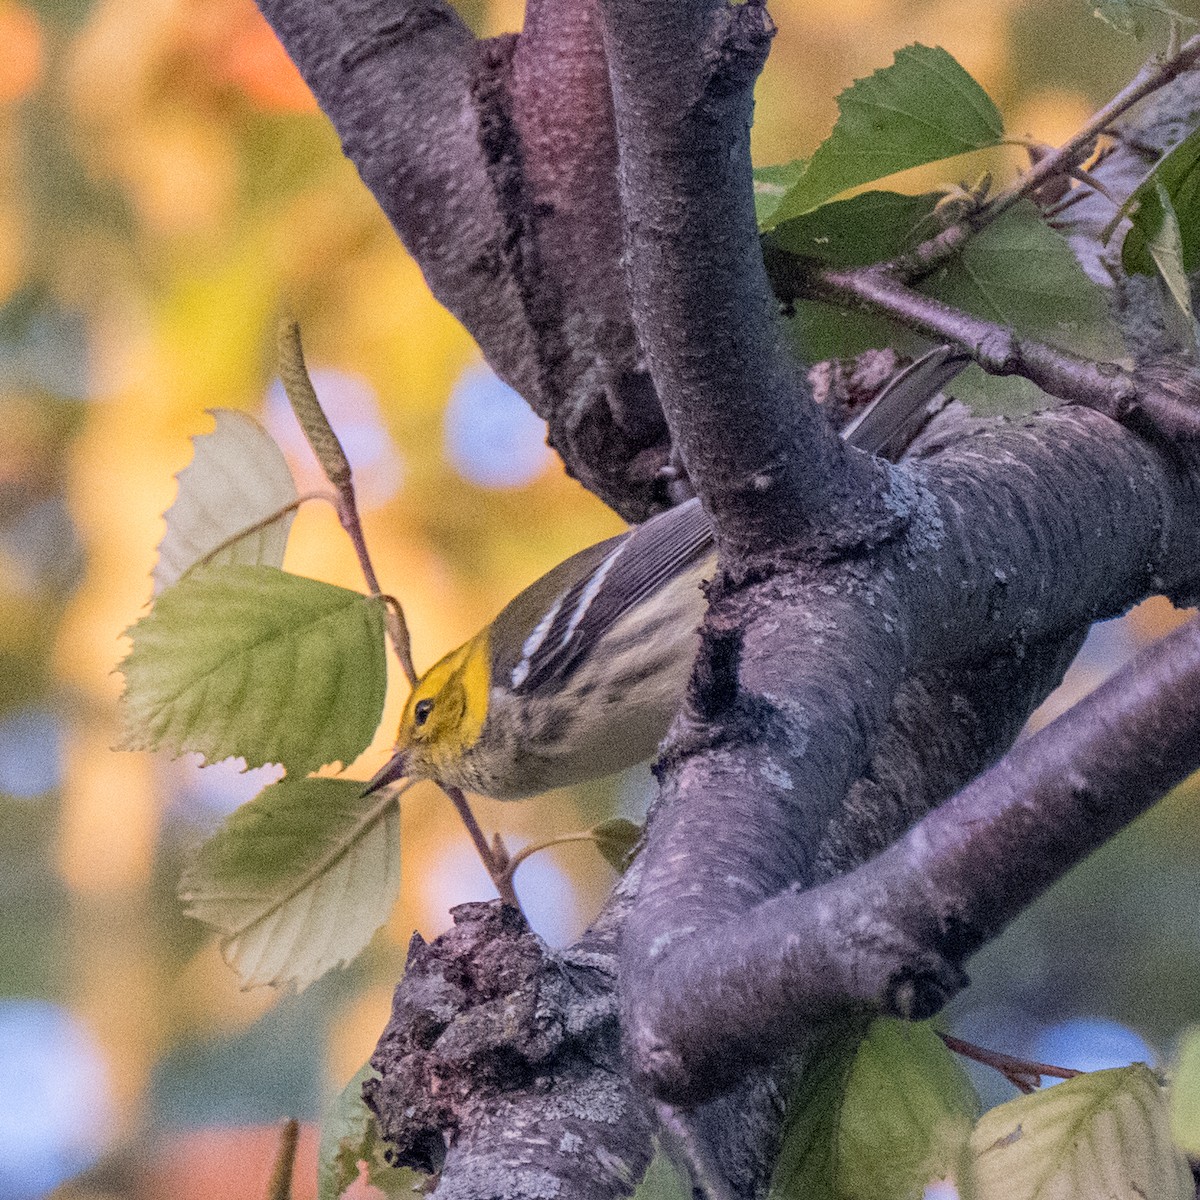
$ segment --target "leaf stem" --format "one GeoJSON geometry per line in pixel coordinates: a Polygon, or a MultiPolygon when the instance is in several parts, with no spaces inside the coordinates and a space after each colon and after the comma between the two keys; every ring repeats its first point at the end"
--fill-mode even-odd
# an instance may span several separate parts
{"type": "Polygon", "coordinates": [[[1073,1078],[1083,1073],[1080,1071],[1016,1057],[982,1047],[944,1033],[939,1033],[939,1037],[948,1048],[957,1054],[993,1068],[999,1072],[1023,1093],[1028,1094],[1038,1089],[1042,1076],[1063,1079],[1073,1078]]]}
{"type": "Polygon", "coordinates": [[[589,830],[568,834],[559,835],[540,842],[536,842],[522,848],[508,858],[502,873],[510,882],[517,867],[537,853],[559,845],[582,842],[592,842],[596,840],[594,832],[589,830]]]}
{"type": "Polygon", "coordinates": [[[512,884],[511,861],[498,840],[495,848],[489,844],[462,790],[452,785],[438,784],[451,802],[467,830],[476,850],[502,901],[524,914],[512,884]]]}
{"type": "Polygon", "coordinates": [[[197,567],[207,565],[215,557],[241,540],[268,527],[281,519],[289,513],[297,511],[304,503],[317,500],[325,501],[337,510],[339,500],[335,494],[321,491],[305,493],[257,521],[228,536],[201,557],[186,570],[181,578],[188,574],[197,567]]]}

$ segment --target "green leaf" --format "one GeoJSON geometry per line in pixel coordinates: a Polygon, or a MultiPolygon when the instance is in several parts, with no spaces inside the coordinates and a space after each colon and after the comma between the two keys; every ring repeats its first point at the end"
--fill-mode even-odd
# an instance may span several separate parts
{"type": "Polygon", "coordinates": [[[591,835],[600,853],[617,872],[624,873],[642,836],[643,826],[623,818],[614,818],[599,824],[592,828],[591,835]]]}
{"type": "Polygon", "coordinates": [[[891,259],[935,233],[931,215],[941,196],[935,193],[912,196],[889,191],[868,191],[845,200],[831,202],[799,217],[777,224],[769,236],[771,244],[794,255],[841,267],[863,266],[891,259]]]}
{"type": "Polygon", "coordinates": [[[632,1200],[692,1200],[692,1189],[684,1177],[660,1149],[654,1156],[641,1182],[633,1194],[632,1200]]]}
{"type": "Polygon", "coordinates": [[[366,1165],[369,1182],[389,1197],[413,1196],[422,1178],[414,1171],[389,1166],[384,1156],[385,1144],[380,1136],[374,1115],[362,1100],[362,1083],[375,1075],[368,1062],[351,1079],[324,1115],[321,1125],[317,1173],[318,1200],[337,1200],[359,1177],[360,1163],[366,1165]]]}
{"type": "Polygon", "coordinates": [[[918,285],[921,291],[953,306],[1010,327],[1016,331],[1090,356],[1108,359],[1120,356],[1121,339],[1109,316],[1105,294],[1086,275],[1062,236],[1046,225],[1031,202],[1022,201],[967,241],[961,253],[918,285]]]}
{"type": "Polygon", "coordinates": [[[787,192],[801,177],[807,164],[805,160],[797,159],[787,163],[755,168],[753,172],[753,183],[756,217],[760,230],[770,227],[772,216],[787,192]]]}
{"type": "Polygon", "coordinates": [[[197,751],[209,762],[240,755],[252,766],[281,762],[291,775],[300,775],[333,761],[352,762],[369,743],[382,715],[386,682],[383,603],[380,599],[262,566],[199,567],[159,597],[150,613],[129,631],[134,647],[124,662],[124,749],[197,751]]]}
{"type": "Polygon", "coordinates": [[[775,223],[801,215],[843,191],[906,169],[1000,143],[1003,136],[1002,119],[992,100],[945,49],[916,44],[897,51],[893,64],[856,83],[839,97],[840,116],[830,136],[814,153],[804,174],[782,200],[772,216],[775,223]]]}
{"type": "Polygon", "coordinates": [[[1124,246],[1128,248],[1136,230],[1138,243],[1130,258],[1148,257],[1152,261],[1183,320],[1184,329],[1180,330],[1182,345],[1195,346],[1190,287],[1184,262],[1184,250],[1180,224],[1165,188],[1159,178],[1154,178],[1154,189],[1142,200],[1133,216],[1133,226],[1124,246]]]}
{"type": "Polygon", "coordinates": [[[1138,40],[1144,39],[1150,18],[1164,18],[1170,22],[1194,24],[1193,19],[1184,17],[1161,0],[1098,0],[1093,9],[1093,15],[1121,33],[1129,34],[1138,40]]]}
{"type": "Polygon", "coordinates": [[[1185,1159],[1172,1143],[1166,1099],[1162,1088],[1147,1066],[1139,1065],[1084,1074],[994,1108],[982,1116],[971,1139],[977,1200],[1097,1200],[1102,1197],[1163,1200],[1195,1200],[1195,1185],[1185,1159]]]}
{"type": "Polygon", "coordinates": [[[389,915],[399,890],[399,804],[396,795],[361,796],[361,782],[323,778],[284,779],[238,809],[214,837],[202,845],[183,875],[179,892],[189,914],[220,931],[225,960],[238,971],[244,986],[295,982],[300,989],[358,954],[389,915]]]}
{"type": "Polygon", "coordinates": [[[825,1027],[816,1032],[812,1056],[804,1071],[798,1095],[789,1103],[781,1150],[776,1163],[770,1191],[770,1200],[838,1200],[837,1178],[839,1130],[848,1081],[866,1032],[860,1024],[825,1027]]]}
{"type": "Polygon", "coordinates": [[[209,409],[216,422],[213,432],[193,438],[193,459],[178,475],[178,497],[164,515],[166,528],[153,572],[155,594],[167,589],[203,558],[214,564],[245,563],[281,566],[294,511],[288,511],[259,529],[252,528],[297,500],[295,484],[283,454],[268,433],[251,416],[231,409],[209,409]],[[230,540],[249,528],[251,532],[227,545],[230,540]]]}
{"type": "Polygon", "coordinates": [[[804,1095],[790,1114],[772,1188],[773,1200],[920,1200],[930,1182],[943,1179],[966,1181],[970,1132],[980,1105],[960,1065],[929,1024],[880,1019],[872,1023],[864,1039],[855,1028],[830,1036],[804,1077],[804,1095]]]}
{"type": "Polygon", "coordinates": [[[1126,271],[1161,276],[1182,312],[1191,320],[1190,293],[1186,277],[1200,268],[1200,130],[1196,130],[1163,156],[1128,198],[1109,228],[1123,215],[1131,216],[1131,226],[1122,247],[1122,262],[1126,271]]]}
{"type": "Polygon", "coordinates": [[[1171,1128],[1175,1142],[1186,1153],[1194,1157],[1200,1157],[1200,1025],[1194,1025],[1187,1030],[1182,1039],[1173,1072],[1170,1091],[1170,1106],[1171,1128]]]}

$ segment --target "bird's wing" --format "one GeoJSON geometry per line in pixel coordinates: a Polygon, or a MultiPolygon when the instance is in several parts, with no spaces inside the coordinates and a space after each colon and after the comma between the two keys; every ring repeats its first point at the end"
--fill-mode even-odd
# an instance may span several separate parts
{"type": "Polygon", "coordinates": [[[874,401],[841,430],[841,436],[849,445],[896,461],[941,407],[936,394],[957,376],[971,361],[970,356],[946,344],[933,349],[896,374],[881,391],[874,401]]]}
{"type": "MultiPolygon", "coordinates": [[[[562,563],[535,585],[516,597],[495,620],[495,644],[508,648],[505,656],[493,659],[493,670],[514,692],[528,694],[546,686],[557,688],[621,617],[713,551],[712,529],[698,499],[692,499],[618,536],[588,548],[562,563]]],[[[930,417],[927,407],[932,397],[971,360],[944,345],[923,356],[892,379],[872,404],[841,433],[852,446],[897,457],[930,417]]]]}
{"type": "MultiPolygon", "coordinates": [[[[552,588],[538,588],[542,597],[554,597],[535,624],[527,610],[517,615],[520,628],[529,628],[514,662],[494,664],[509,673],[507,683],[518,693],[529,693],[548,685],[558,686],[620,618],[713,551],[712,529],[698,501],[694,499],[650,519],[628,533],[590,548],[562,564],[563,588],[555,594],[552,588]]],[[[508,607],[520,605],[524,593],[508,607]]]]}

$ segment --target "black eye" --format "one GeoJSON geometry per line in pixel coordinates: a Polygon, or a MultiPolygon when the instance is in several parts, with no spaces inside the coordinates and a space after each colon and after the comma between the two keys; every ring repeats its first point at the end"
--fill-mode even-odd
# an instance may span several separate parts
{"type": "Polygon", "coordinates": [[[417,728],[424,725],[433,709],[434,703],[432,699],[423,699],[418,701],[414,708],[414,723],[417,728]]]}

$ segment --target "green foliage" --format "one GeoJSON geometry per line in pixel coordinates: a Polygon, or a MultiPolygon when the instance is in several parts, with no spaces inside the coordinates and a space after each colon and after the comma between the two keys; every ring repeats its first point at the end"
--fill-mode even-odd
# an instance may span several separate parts
{"type": "Polygon", "coordinates": [[[821,1034],[823,1043],[804,1078],[804,1091],[789,1114],[784,1144],[772,1184],[772,1200],[911,1200],[919,1200],[930,1182],[945,1178],[965,1180],[968,1174],[967,1147],[979,1100],[957,1061],[929,1025],[877,1019],[862,1037],[860,1029],[821,1034]]]}
{"type": "Polygon", "coordinates": [[[788,191],[802,176],[807,165],[806,160],[797,159],[787,163],[755,168],[753,173],[756,219],[760,229],[767,228],[775,211],[788,191]]]}
{"type": "Polygon", "coordinates": [[[125,679],[123,748],[199,752],[209,762],[240,755],[252,766],[281,762],[291,774],[303,774],[333,761],[352,762],[368,745],[381,718],[386,684],[383,604],[379,599],[263,566],[200,567],[159,596],[151,612],[129,631],[134,647],[121,666],[125,679]]]}
{"type": "Polygon", "coordinates": [[[294,511],[284,511],[298,499],[295,484],[283,454],[265,430],[249,415],[230,409],[212,409],[216,425],[213,432],[193,438],[193,461],[178,476],[178,497],[164,516],[166,527],[153,574],[156,594],[171,586],[202,559],[214,565],[238,563],[281,567],[294,511]]]}
{"type": "MultiPolygon", "coordinates": [[[[1023,201],[983,228],[957,254],[916,285],[924,294],[1027,335],[1084,354],[1108,358],[1119,356],[1120,336],[1110,319],[1103,291],[1087,277],[1062,236],[1043,222],[1033,205],[1023,201]]],[[[933,213],[936,195],[910,197],[888,192],[866,192],[849,200],[830,203],[800,218],[779,225],[768,237],[781,249],[836,266],[852,267],[895,258],[935,232],[933,213]]],[[[890,320],[873,314],[850,314],[828,303],[797,303],[793,329],[799,353],[808,361],[852,355],[868,348],[892,345],[912,352],[919,344],[890,320]]],[[[955,382],[954,392],[977,408],[1010,408],[1025,405],[1040,393],[1028,382],[997,379],[972,368],[955,382]]]]}
{"type": "Polygon", "coordinates": [[[769,236],[771,244],[792,254],[833,266],[846,267],[866,265],[891,259],[938,231],[933,219],[934,209],[940,197],[937,193],[912,196],[894,192],[872,190],[850,198],[822,205],[814,210],[776,225],[769,236]]]}
{"type": "Polygon", "coordinates": [[[920,289],[946,303],[1009,327],[1017,332],[1084,353],[1111,359],[1121,340],[1108,315],[1104,294],[1085,274],[1062,236],[1045,224],[1033,204],[1022,201],[970,239],[957,257],[920,284],[920,289]]]}
{"type": "Polygon", "coordinates": [[[1200,1158],[1200,1024],[1188,1028],[1182,1039],[1173,1072],[1170,1093],[1170,1113],[1172,1134],[1177,1145],[1193,1158],[1200,1158]]]}
{"type": "Polygon", "coordinates": [[[1161,0],[1098,0],[1092,12],[1095,16],[1118,31],[1142,40],[1146,35],[1150,26],[1164,20],[1174,23],[1195,23],[1189,18],[1184,17],[1161,0]]]}
{"type": "Polygon", "coordinates": [[[659,1151],[655,1154],[641,1182],[633,1194],[632,1200],[692,1200],[692,1189],[683,1175],[663,1152],[659,1151]]]}
{"type": "Polygon", "coordinates": [[[333,967],[356,957],[391,912],[399,889],[399,816],[396,795],[362,797],[359,782],[321,778],[283,779],[237,810],[214,837],[203,845],[181,878],[180,893],[189,913],[220,931],[225,958],[238,972],[244,985],[295,983],[301,989],[333,967]]]}
{"type": "Polygon", "coordinates": [[[643,834],[643,826],[623,818],[614,818],[596,825],[591,831],[592,838],[601,855],[618,873],[623,873],[628,866],[643,834]]]}
{"type": "Polygon", "coordinates": [[[1195,1200],[1195,1185],[1186,1161],[1172,1143],[1165,1094],[1156,1077],[1142,1064],[1088,1073],[996,1107],[984,1115],[972,1136],[977,1200],[1095,1200],[1099,1197],[1152,1197],[1156,1200],[1195,1200]]]}
{"type": "Polygon", "coordinates": [[[1160,276],[1188,324],[1188,342],[1195,341],[1189,330],[1193,319],[1188,275],[1200,267],[1200,130],[1196,130],[1164,155],[1129,197],[1117,216],[1130,215],[1131,225],[1122,247],[1122,264],[1127,271],[1160,276]]]}
{"type": "Polygon", "coordinates": [[[324,1115],[318,1152],[317,1200],[337,1200],[358,1178],[361,1164],[365,1164],[368,1181],[388,1197],[413,1196],[422,1177],[411,1171],[389,1166],[384,1156],[385,1146],[380,1136],[374,1115],[362,1100],[362,1084],[375,1074],[368,1062],[354,1075],[324,1115]]]}
{"type": "Polygon", "coordinates": [[[769,217],[772,224],[802,215],[844,191],[912,167],[999,144],[1004,134],[1000,114],[987,94],[944,49],[916,44],[897,51],[893,64],[854,84],[839,96],[839,117],[831,134],[814,153],[803,173],[769,217]]]}

